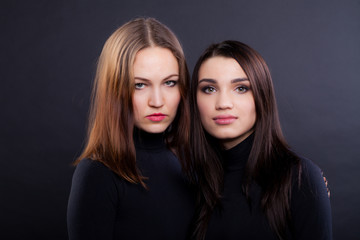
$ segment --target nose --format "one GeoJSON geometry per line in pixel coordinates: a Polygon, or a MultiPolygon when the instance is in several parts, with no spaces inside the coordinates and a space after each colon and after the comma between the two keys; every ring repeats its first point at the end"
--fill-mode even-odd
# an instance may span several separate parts
{"type": "Polygon", "coordinates": [[[224,92],[220,92],[217,97],[216,102],[216,107],[215,105],[216,110],[220,110],[231,109],[233,108],[233,103],[230,95],[229,94],[229,93],[224,92]]]}
{"type": "Polygon", "coordinates": [[[149,100],[149,106],[156,108],[159,108],[163,106],[164,104],[164,100],[163,95],[160,89],[156,88],[155,88],[151,91],[150,95],[151,93],[149,100]]]}

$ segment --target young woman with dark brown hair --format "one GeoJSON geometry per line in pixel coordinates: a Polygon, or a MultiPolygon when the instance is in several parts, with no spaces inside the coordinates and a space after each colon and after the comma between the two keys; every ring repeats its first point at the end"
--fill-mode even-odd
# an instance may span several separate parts
{"type": "Polygon", "coordinates": [[[257,52],[245,44],[235,41],[226,41],[221,43],[212,45],[201,55],[194,69],[191,90],[192,126],[192,139],[194,167],[200,191],[198,215],[195,225],[193,238],[199,239],[332,239],[331,211],[327,190],[320,169],[309,160],[298,156],[288,146],[281,131],[271,76],[265,61],[257,52]]]}
{"type": "Polygon", "coordinates": [[[73,178],[68,207],[68,230],[70,239],[102,239],[185,239],[194,209],[193,192],[182,171],[189,167],[189,108],[187,102],[187,90],[189,82],[189,75],[181,45],[171,30],[153,18],[139,18],[126,23],[114,32],[105,43],[99,59],[93,93],[87,143],[83,152],[76,162],[77,166],[73,178]]]}

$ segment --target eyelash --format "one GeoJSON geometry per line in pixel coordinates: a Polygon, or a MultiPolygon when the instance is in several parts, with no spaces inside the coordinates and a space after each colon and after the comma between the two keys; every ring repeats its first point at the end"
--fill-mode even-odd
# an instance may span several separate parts
{"type": "Polygon", "coordinates": [[[170,81],[166,81],[165,84],[165,85],[169,87],[173,87],[177,85],[178,81],[174,80],[168,80],[170,81]],[[172,85],[167,85],[170,83],[172,85]]]}
{"type": "MultiPolygon", "coordinates": [[[[201,91],[207,94],[210,94],[215,92],[218,90],[215,87],[211,86],[206,86],[202,88],[201,87],[201,91]]],[[[240,86],[239,86],[235,88],[235,91],[241,94],[246,92],[250,90],[250,87],[246,86],[242,86],[244,85],[240,86]]]]}
{"type": "Polygon", "coordinates": [[[236,92],[243,93],[247,92],[250,88],[246,86],[238,86],[236,89],[236,90],[238,89],[240,89],[236,92]],[[239,90],[242,89],[244,90],[239,90]]]}
{"type": "Polygon", "coordinates": [[[206,86],[202,88],[201,87],[201,91],[207,94],[210,94],[214,92],[215,90],[216,92],[216,88],[212,86],[206,86]],[[208,91],[211,89],[212,89],[212,91],[208,91]]]}
{"type": "Polygon", "coordinates": [[[137,90],[141,90],[142,89],[147,85],[144,83],[135,83],[135,89],[137,90]]]}
{"type": "MultiPolygon", "coordinates": [[[[178,81],[176,80],[170,80],[165,82],[164,81],[164,85],[168,87],[173,87],[177,85],[178,83],[178,81]]],[[[135,88],[136,90],[140,90],[144,88],[147,84],[143,83],[135,83],[135,88]]]]}

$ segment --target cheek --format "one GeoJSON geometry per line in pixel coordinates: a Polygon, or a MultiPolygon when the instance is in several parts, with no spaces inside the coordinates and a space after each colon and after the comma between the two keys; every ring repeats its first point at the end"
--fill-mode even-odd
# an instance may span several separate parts
{"type": "Polygon", "coordinates": [[[144,102],[143,97],[138,94],[134,93],[133,97],[132,98],[132,102],[134,115],[135,119],[138,118],[141,111],[144,107],[144,102]]]}
{"type": "Polygon", "coordinates": [[[171,92],[169,92],[167,93],[166,100],[167,104],[169,108],[174,110],[175,111],[177,110],[178,106],[180,103],[181,98],[179,90],[171,92]]]}
{"type": "Polygon", "coordinates": [[[202,97],[197,97],[197,105],[199,112],[201,120],[203,124],[205,123],[207,118],[208,118],[210,113],[211,113],[210,109],[212,104],[210,101],[202,97]]]}
{"type": "Polygon", "coordinates": [[[247,110],[247,113],[249,120],[252,124],[255,124],[256,120],[256,112],[255,103],[253,99],[250,99],[249,103],[243,108],[247,110]]]}

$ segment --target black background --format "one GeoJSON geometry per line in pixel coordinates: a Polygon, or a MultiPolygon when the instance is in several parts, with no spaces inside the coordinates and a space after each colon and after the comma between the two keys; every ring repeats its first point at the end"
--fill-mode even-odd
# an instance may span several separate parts
{"type": "Polygon", "coordinates": [[[283,129],[290,144],[301,154],[311,159],[322,168],[330,183],[334,239],[357,239],[360,235],[360,198],[358,174],[360,170],[360,94],[360,0],[301,0],[297,1],[279,0],[170,1],[166,0],[148,1],[133,0],[129,1],[87,1],[83,0],[53,1],[2,1],[0,5],[0,115],[0,239],[67,239],[66,224],[66,208],[73,170],[71,164],[81,151],[83,147],[92,81],[94,76],[97,58],[106,39],[116,28],[132,18],[142,16],[152,16],[166,24],[176,33],[183,45],[191,72],[197,58],[208,44],[228,39],[233,39],[245,42],[260,52],[270,66],[275,86],[283,129]]]}

